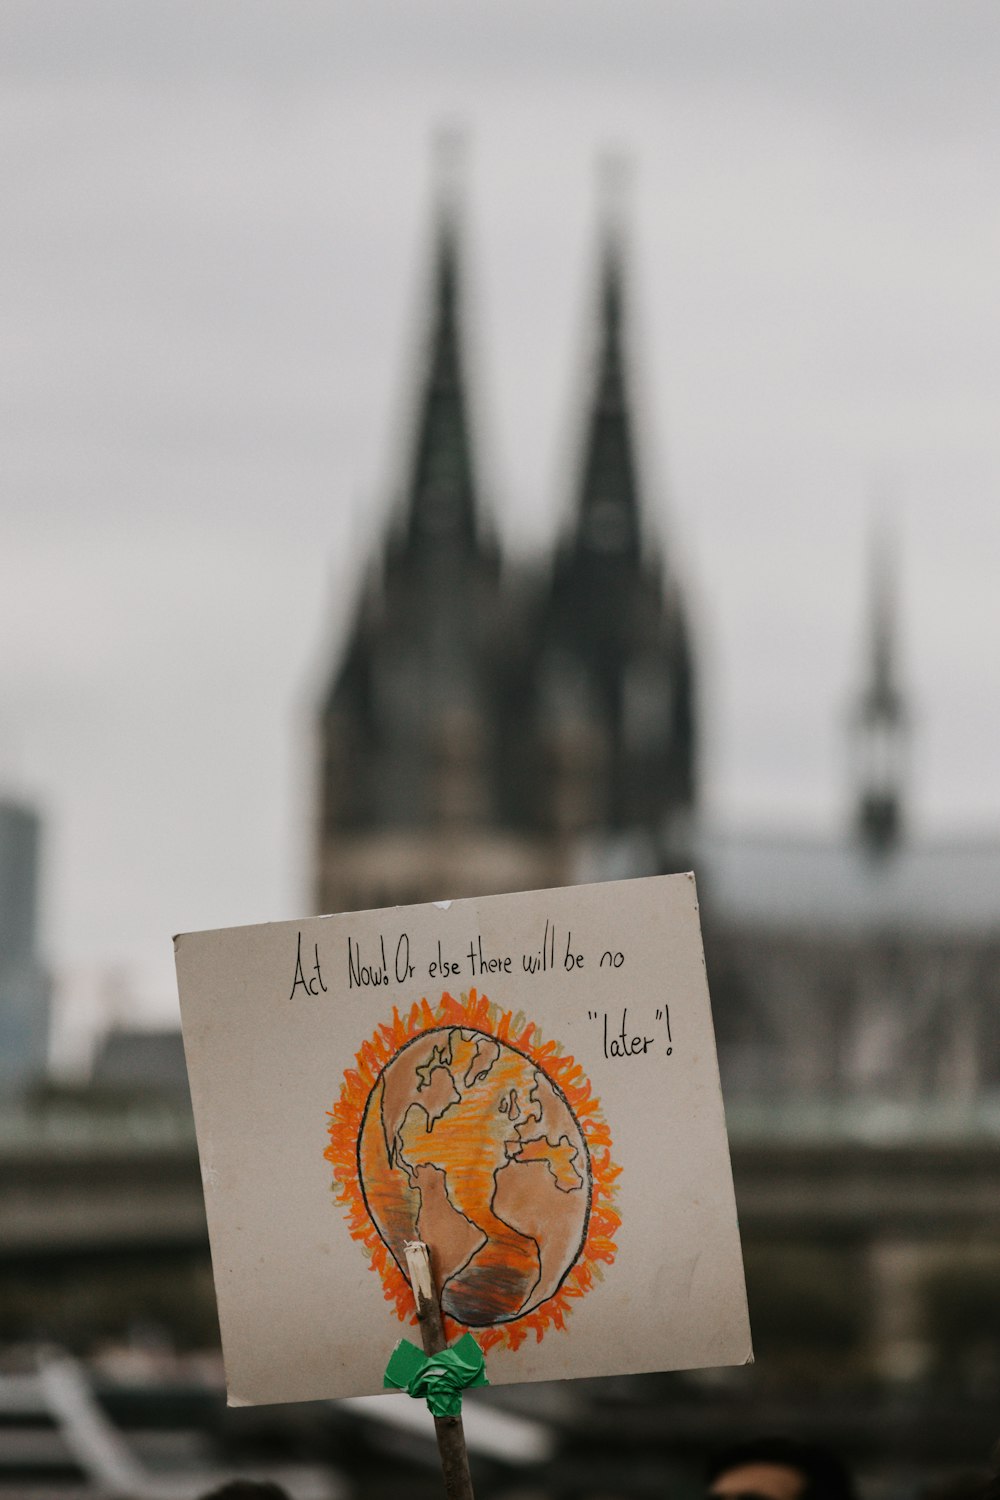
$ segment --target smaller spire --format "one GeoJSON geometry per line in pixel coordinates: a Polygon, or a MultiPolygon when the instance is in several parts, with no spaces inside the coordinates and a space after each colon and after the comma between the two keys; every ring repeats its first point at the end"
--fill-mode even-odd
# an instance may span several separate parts
{"type": "Polygon", "coordinates": [[[895,596],[893,560],[884,529],[877,531],[871,546],[867,679],[857,702],[853,725],[857,748],[858,782],[857,829],[864,844],[871,854],[885,855],[897,845],[903,832],[903,788],[906,767],[909,716],[897,676],[895,629],[895,596]]]}

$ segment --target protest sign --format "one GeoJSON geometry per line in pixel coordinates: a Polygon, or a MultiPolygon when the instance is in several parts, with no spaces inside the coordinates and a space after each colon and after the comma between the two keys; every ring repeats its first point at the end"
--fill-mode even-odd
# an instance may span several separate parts
{"type": "Polygon", "coordinates": [[[735,1364],[752,1359],[736,1213],[693,876],[678,875],[397,908],[182,935],[175,942],[184,1038],[194,1105],[230,1401],[240,1404],[343,1396],[381,1391],[388,1353],[414,1314],[403,1247],[417,1238],[429,1244],[448,1334],[472,1332],[486,1353],[490,1383],[735,1364]]]}

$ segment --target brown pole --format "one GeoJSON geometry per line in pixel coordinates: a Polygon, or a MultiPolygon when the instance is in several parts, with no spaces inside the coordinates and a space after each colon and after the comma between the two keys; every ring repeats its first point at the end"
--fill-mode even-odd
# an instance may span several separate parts
{"type": "MultiPolygon", "coordinates": [[[[405,1257],[415,1301],[424,1352],[428,1355],[438,1353],[447,1348],[439,1299],[433,1279],[428,1247],[418,1240],[405,1245],[405,1257]]],[[[456,1417],[434,1417],[435,1428],[447,1500],[474,1500],[462,1419],[460,1415],[456,1417]]]]}

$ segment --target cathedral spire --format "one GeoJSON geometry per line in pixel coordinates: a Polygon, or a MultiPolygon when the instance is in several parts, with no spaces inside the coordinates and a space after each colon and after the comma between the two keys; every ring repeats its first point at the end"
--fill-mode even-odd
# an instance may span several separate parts
{"type": "Polygon", "coordinates": [[[624,238],[622,202],[626,165],[617,158],[605,160],[602,171],[603,225],[600,257],[597,344],[594,384],[584,446],[583,463],[577,506],[574,551],[638,561],[641,549],[640,507],[631,414],[626,380],[624,338],[624,238]]]}
{"type": "Polygon", "coordinates": [[[455,138],[438,141],[430,294],[403,494],[378,566],[372,569],[325,701],[321,721],[320,818],[317,871],[318,902],[325,911],[384,904],[386,898],[412,900],[438,890],[464,895],[483,886],[471,867],[473,846],[460,830],[492,828],[498,803],[494,687],[509,642],[498,626],[500,569],[496,546],[478,514],[463,364],[461,241],[455,138]],[[403,840],[389,859],[371,853],[389,833],[403,840]],[[351,864],[348,849],[369,851],[351,864]]]}
{"type": "Polygon", "coordinates": [[[643,547],[644,528],[628,375],[625,242],[621,201],[623,166],[617,161],[604,166],[596,332],[590,400],[586,409],[575,511],[555,560],[544,625],[542,735],[562,784],[576,787],[565,825],[592,829],[662,831],[693,804],[695,739],[693,679],[683,606],[674,581],[656,549],[643,547]]]}
{"type": "Polygon", "coordinates": [[[468,555],[476,550],[479,530],[474,470],[462,354],[459,189],[461,141],[452,131],[438,139],[436,154],[437,200],[430,310],[410,469],[407,483],[403,546],[411,558],[431,552],[468,555]]]}
{"type": "Polygon", "coordinates": [[[881,855],[889,852],[900,840],[903,824],[903,790],[909,717],[897,677],[894,584],[892,561],[884,535],[879,535],[872,546],[867,678],[856,707],[854,718],[858,772],[857,826],[860,837],[870,852],[881,855]]]}

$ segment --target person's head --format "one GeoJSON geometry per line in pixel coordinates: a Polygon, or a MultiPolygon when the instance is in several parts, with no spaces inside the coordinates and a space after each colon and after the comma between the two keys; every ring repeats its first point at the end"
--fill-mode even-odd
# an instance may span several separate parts
{"type": "Polygon", "coordinates": [[[848,1470],[836,1455],[822,1446],[781,1438],[764,1438],[735,1445],[717,1454],[709,1464],[707,1472],[707,1495],[713,1500],[855,1500],[854,1486],[848,1470]]]}

